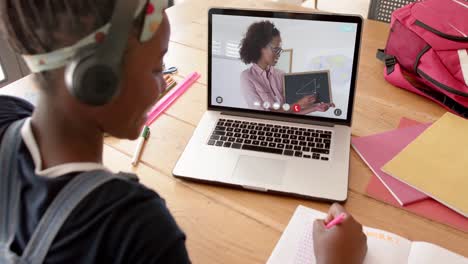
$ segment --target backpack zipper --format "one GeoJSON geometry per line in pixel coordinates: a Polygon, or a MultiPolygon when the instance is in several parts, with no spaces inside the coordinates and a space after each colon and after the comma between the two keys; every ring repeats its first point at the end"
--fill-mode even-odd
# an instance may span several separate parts
{"type": "Polygon", "coordinates": [[[468,97],[468,93],[465,93],[439,82],[421,70],[420,71],[419,66],[420,60],[425,53],[431,49],[431,45],[427,45],[418,54],[413,67],[414,72],[418,74],[427,81],[438,87],[447,91],[448,92],[464,97],[468,97]]]}
{"type": "Polygon", "coordinates": [[[447,34],[435,29],[424,23],[419,20],[416,20],[414,24],[429,31],[443,38],[454,41],[459,42],[468,42],[468,37],[465,37],[455,36],[447,34]]]}
{"type": "Polygon", "coordinates": [[[434,85],[451,93],[464,97],[468,97],[468,93],[465,93],[457,90],[453,88],[439,82],[431,77],[420,69],[417,69],[417,73],[422,77],[434,85]]]}

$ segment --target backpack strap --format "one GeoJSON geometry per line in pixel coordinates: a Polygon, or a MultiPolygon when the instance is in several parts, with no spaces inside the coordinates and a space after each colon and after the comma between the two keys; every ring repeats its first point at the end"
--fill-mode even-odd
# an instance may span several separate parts
{"type": "Polygon", "coordinates": [[[465,81],[465,83],[468,87],[468,49],[461,49],[457,51],[459,57],[462,74],[465,81]]]}
{"type": "Polygon", "coordinates": [[[11,124],[4,134],[0,150],[0,233],[0,263],[10,263],[17,259],[17,256],[11,252],[10,248],[14,238],[19,210],[18,210],[20,190],[20,183],[17,177],[16,160],[17,162],[17,154],[21,141],[21,135],[20,131],[25,120],[20,120],[11,124]]]}
{"type": "Polygon", "coordinates": [[[389,74],[393,73],[395,69],[395,65],[397,64],[397,61],[395,56],[389,55],[384,52],[386,51],[382,49],[378,49],[376,54],[376,58],[385,63],[387,74],[389,74]]]}
{"type": "Polygon", "coordinates": [[[21,260],[26,263],[34,264],[35,263],[39,264],[43,262],[52,243],[64,223],[72,212],[82,200],[96,189],[106,183],[114,179],[120,178],[125,180],[129,180],[125,177],[115,175],[110,172],[101,170],[97,170],[80,174],[76,176],[62,189],[44,214],[23,253],[21,260]]]}

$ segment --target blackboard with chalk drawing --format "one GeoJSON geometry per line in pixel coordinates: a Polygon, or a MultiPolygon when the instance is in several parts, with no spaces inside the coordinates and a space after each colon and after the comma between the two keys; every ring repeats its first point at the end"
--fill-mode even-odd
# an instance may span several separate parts
{"type": "Polygon", "coordinates": [[[327,69],[327,71],[317,71],[297,73],[285,74],[284,79],[284,91],[286,103],[290,104],[294,104],[304,97],[311,95],[316,95],[318,99],[317,98],[317,103],[323,102],[324,103],[333,103],[330,78],[330,73],[327,69]]]}

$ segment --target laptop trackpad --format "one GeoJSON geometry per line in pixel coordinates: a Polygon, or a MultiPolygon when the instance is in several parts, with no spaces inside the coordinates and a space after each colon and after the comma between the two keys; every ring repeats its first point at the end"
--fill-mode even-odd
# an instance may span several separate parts
{"type": "Polygon", "coordinates": [[[275,159],[262,158],[249,156],[240,156],[238,162],[234,171],[233,176],[235,181],[239,181],[243,184],[251,184],[255,186],[261,186],[261,187],[273,185],[273,186],[282,184],[282,181],[286,171],[286,161],[275,159]]]}

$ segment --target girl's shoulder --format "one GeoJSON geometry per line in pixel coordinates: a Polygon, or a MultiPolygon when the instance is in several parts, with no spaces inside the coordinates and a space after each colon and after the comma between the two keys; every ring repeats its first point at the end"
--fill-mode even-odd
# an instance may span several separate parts
{"type": "Polygon", "coordinates": [[[0,95],[0,143],[3,135],[7,128],[15,121],[29,117],[33,114],[34,106],[25,100],[17,97],[8,96],[4,95],[0,95]]]}

